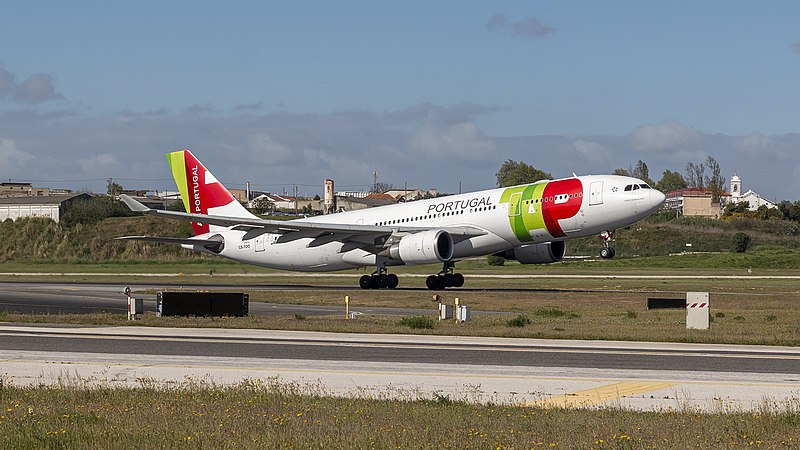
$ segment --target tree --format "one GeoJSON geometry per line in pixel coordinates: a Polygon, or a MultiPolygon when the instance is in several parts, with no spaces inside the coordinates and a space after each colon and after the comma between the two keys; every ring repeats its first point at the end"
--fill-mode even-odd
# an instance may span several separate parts
{"type": "Polygon", "coordinates": [[[113,182],[113,179],[108,179],[107,188],[107,194],[113,196],[120,194],[123,189],[123,188],[120,184],[113,182]]]}
{"type": "Polygon", "coordinates": [[[252,212],[258,215],[264,214],[273,211],[275,208],[275,203],[265,198],[260,198],[253,201],[251,208],[252,212]]]}
{"type": "Polygon", "coordinates": [[[510,159],[503,163],[496,175],[498,187],[504,187],[531,183],[542,180],[553,178],[551,174],[536,168],[521,161],[517,162],[510,159]]]}
{"type": "Polygon", "coordinates": [[[689,187],[694,188],[705,189],[705,167],[703,163],[697,164],[697,165],[689,161],[686,166],[686,173],[687,175],[686,180],[689,187]]]}
{"type": "Polygon", "coordinates": [[[724,190],[725,181],[722,177],[719,163],[712,156],[708,156],[705,163],[705,167],[709,170],[710,176],[705,176],[705,186],[712,192],[712,202],[715,203],[719,202],[721,195],[724,190]]]}
{"type": "Polygon", "coordinates": [[[626,176],[627,177],[631,176],[629,170],[622,168],[616,168],[612,173],[612,175],[622,176],[626,176]]]}
{"type": "Polygon", "coordinates": [[[646,163],[642,160],[638,160],[636,164],[630,171],[632,177],[640,179],[644,181],[651,186],[655,184],[649,176],[649,169],[646,163]]]}
{"type": "Polygon", "coordinates": [[[778,204],[778,209],[783,215],[784,219],[792,221],[800,221],[800,201],[792,202],[785,200],[778,204]]]}
{"type": "Polygon", "coordinates": [[[370,192],[371,193],[376,193],[381,194],[393,189],[393,185],[389,183],[381,182],[376,182],[370,192]]]}
{"type": "Polygon", "coordinates": [[[686,188],[687,184],[686,179],[678,172],[669,170],[665,170],[663,173],[661,178],[657,184],[656,182],[655,188],[663,192],[668,192],[680,189],[686,188]]]}

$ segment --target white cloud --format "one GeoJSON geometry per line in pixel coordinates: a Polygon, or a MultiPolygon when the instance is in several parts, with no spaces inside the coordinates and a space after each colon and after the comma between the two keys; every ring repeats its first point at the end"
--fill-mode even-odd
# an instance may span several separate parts
{"type": "Polygon", "coordinates": [[[612,160],[612,153],[604,146],[596,142],[581,140],[573,142],[573,145],[578,154],[578,156],[587,161],[595,164],[606,163],[612,160]]]}
{"type": "MultiPolygon", "coordinates": [[[[20,165],[33,158],[31,154],[18,148],[15,141],[16,140],[0,138],[0,169],[5,170],[11,170],[16,165],[20,165]]],[[[22,178],[13,176],[10,178],[22,178]]]]}
{"type": "Polygon", "coordinates": [[[27,79],[18,85],[13,93],[13,97],[17,102],[32,104],[37,104],[51,100],[62,99],[64,98],[62,94],[56,92],[51,76],[37,73],[29,76],[27,79]]]}
{"type": "Polygon", "coordinates": [[[423,156],[431,156],[437,158],[464,158],[468,160],[485,160],[494,158],[495,144],[482,133],[474,122],[466,122],[449,125],[437,126],[430,121],[424,124],[415,131],[410,142],[410,148],[416,153],[423,156]]]}
{"type": "Polygon", "coordinates": [[[16,87],[15,75],[0,65],[0,98],[4,97],[12,93],[16,87]]]}
{"type": "Polygon", "coordinates": [[[257,161],[261,163],[277,166],[284,166],[301,163],[304,159],[302,150],[299,151],[281,143],[277,142],[269,135],[262,133],[257,133],[249,137],[249,147],[252,157],[257,161]]]}
{"type": "Polygon", "coordinates": [[[794,177],[794,168],[800,166],[800,135],[764,135],[730,136],[704,133],[677,122],[643,125],[627,136],[576,136],[554,135],[511,137],[489,137],[480,129],[480,115],[492,113],[493,108],[467,104],[448,106],[422,104],[392,111],[355,110],[313,114],[273,113],[232,113],[190,114],[159,109],[144,113],[130,113],[128,121],[118,121],[120,115],[84,116],[73,113],[41,114],[26,110],[0,112],[0,178],[50,180],[81,179],[87,180],[43,186],[105,191],[105,178],[128,179],[122,182],[127,189],[175,189],[163,153],[189,147],[226,186],[242,189],[246,181],[253,182],[253,188],[280,192],[298,183],[312,195],[321,192],[324,178],[333,178],[339,187],[368,187],[372,182],[372,172],[377,169],[381,181],[455,192],[462,181],[465,192],[494,186],[496,169],[507,159],[527,162],[560,178],[572,174],[603,174],[643,159],[656,179],[666,169],[683,172],[687,161],[700,162],[712,154],[728,173],[736,169],[752,188],[772,198],[800,200],[800,178],[794,177]]]}
{"type": "Polygon", "coordinates": [[[691,139],[697,135],[696,131],[677,121],[664,121],[655,125],[649,124],[638,127],[631,135],[631,141],[635,149],[645,151],[653,151],[680,150],[691,139]]]}
{"type": "Polygon", "coordinates": [[[504,14],[500,13],[492,16],[486,26],[489,31],[497,32],[519,38],[540,38],[557,31],[555,28],[545,25],[537,18],[533,17],[529,17],[523,20],[514,22],[509,20],[504,14]]]}
{"type": "Polygon", "coordinates": [[[102,153],[98,154],[95,154],[88,157],[77,160],[79,166],[83,173],[90,174],[95,173],[99,170],[104,170],[112,168],[120,163],[116,156],[110,153],[102,153]]]}

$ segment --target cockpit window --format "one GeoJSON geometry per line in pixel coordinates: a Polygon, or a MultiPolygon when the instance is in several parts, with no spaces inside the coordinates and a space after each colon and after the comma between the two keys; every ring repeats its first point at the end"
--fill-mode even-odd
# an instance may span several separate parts
{"type": "Polygon", "coordinates": [[[640,184],[639,186],[643,189],[651,189],[651,187],[647,184],[640,184]]]}
{"type": "Polygon", "coordinates": [[[639,185],[634,184],[633,186],[633,190],[637,190],[639,189],[639,185]]]}
{"type": "Polygon", "coordinates": [[[627,185],[624,189],[624,191],[631,191],[633,186],[634,185],[627,185]]]}

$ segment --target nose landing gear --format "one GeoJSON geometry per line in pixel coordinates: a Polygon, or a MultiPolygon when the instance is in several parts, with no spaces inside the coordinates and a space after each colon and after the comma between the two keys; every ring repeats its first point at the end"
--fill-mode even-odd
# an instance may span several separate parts
{"type": "Polygon", "coordinates": [[[600,236],[603,240],[603,247],[600,252],[600,257],[604,259],[612,259],[615,255],[615,249],[610,245],[614,240],[614,230],[609,231],[605,231],[600,234],[600,236]]]}

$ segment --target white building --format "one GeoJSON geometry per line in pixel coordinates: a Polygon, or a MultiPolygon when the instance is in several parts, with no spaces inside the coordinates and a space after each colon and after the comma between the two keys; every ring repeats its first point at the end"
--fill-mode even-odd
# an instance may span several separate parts
{"type": "Polygon", "coordinates": [[[756,211],[761,206],[765,206],[768,208],[775,208],[777,207],[776,203],[751,190],[742,193],[743,185],[741,178],[735,173],[731,178],[730,185],[730,203],[738,203],[746,201],[749,203],[749,211],[756,211]]]}
{"type": "Polygon", "coordinates": [[[92,197],[88,194],[78,194],[16,197],[0,198],[0,222],[8,219],[15,220],[24,217],[41,217],[51,219],[57,223],[63,215],[74,203],[87,200],[92,197]]]}

